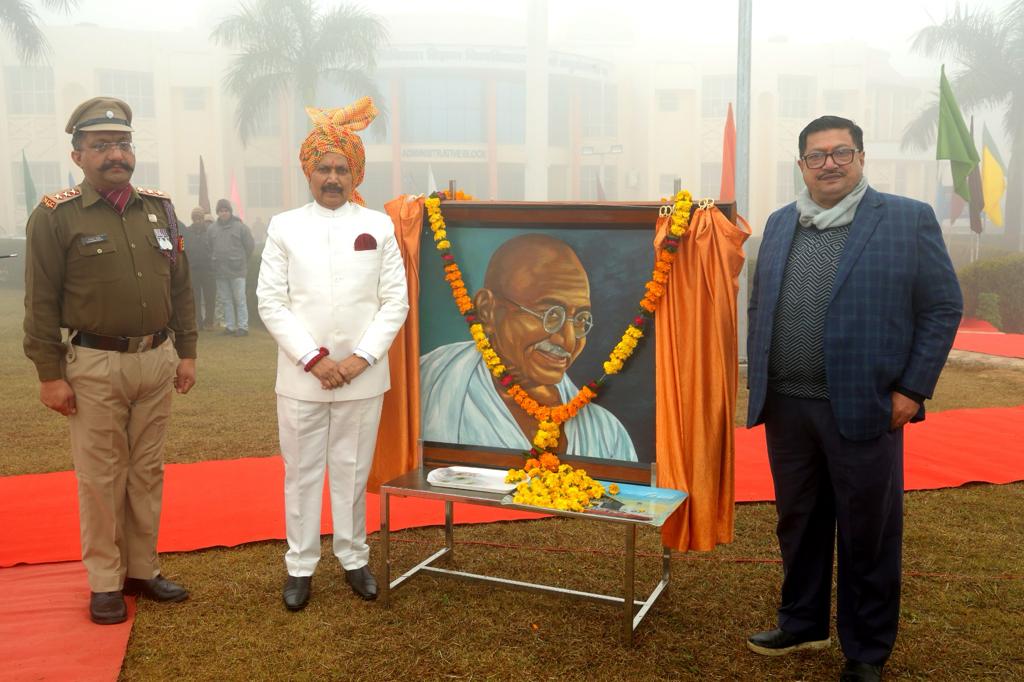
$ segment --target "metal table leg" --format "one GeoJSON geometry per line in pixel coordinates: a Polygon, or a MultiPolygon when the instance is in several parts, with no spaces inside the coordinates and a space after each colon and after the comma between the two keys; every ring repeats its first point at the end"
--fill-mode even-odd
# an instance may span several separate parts
{"type": "Polygon", "coordinates": [[[445,501],[445,545],[448,550],[449,558],[453,555],[454,544],[453,521],[453,501],[445,501]]]}
{"type": "Polygon", "coordinates": [[[625,547],[624,570],[623,599],[622,628],[621,633],[623,643],[628,645],[632,643],[633,629],[635,578],[634,574],[635,566],[635,556],[636,526],[628,523],[625,527],[625,547]]]}
{"type": "Polygon", "coordinates": [[[389,525],[389,500],[390,496],[387,491],[382,491],[380,497],[380,525],[382,545],[383,563],[383,579],[380,588],[380,600],[383,606],[389,606],[389,598],[391,578],[390,540],[389,525]]]}

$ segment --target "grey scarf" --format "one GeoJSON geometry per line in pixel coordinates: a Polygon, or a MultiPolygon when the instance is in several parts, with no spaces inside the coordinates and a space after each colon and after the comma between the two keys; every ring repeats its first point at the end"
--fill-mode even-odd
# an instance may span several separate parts
{"type": "Polygon", "coordinates": [[[796,201],[800,224],[805,227],[813,226],[818,229],[822,230],[837,226],[850,225],[853,221],[855,212],[866,191],[868,184],[866,177],[862,176],[860,181],[851,192],[831,208],[825,209],[813,201],[806,186],[799,191],[796,201]]]}

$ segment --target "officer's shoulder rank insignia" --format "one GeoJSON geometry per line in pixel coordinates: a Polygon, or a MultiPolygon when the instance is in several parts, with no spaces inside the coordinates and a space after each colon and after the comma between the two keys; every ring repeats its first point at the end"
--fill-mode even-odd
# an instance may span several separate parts
{"type": "Polygon", "coordinates": [[[139,187],[135,189],[140,195],[149,196],[167,200],[171,200],[170,199],[169,195],[162,191],[158,189],[152,188],[143,188],[139,187]]]}
{"type": "Polygon", "coordinates": [[[81,190],[77,187],[72,187],[52,194],[47,194],[43,196],[40,203],[50,209],[54,209],[59,205],[67,202],[81,195],[81,190]]]}

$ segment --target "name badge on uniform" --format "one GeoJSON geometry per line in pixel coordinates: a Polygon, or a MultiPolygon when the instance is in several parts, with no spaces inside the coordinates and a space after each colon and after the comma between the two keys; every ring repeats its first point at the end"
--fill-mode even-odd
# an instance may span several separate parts
{"type": "Polygon", "coordinates": [[[168,232],[166,229],[158,228],[154,228],[154,234],[161,250],[168,251],[173,250],[173,245],[168,232]]]}
{"type": "Polygon", "coordinates": [[[107,240],[107,236],[104,232],[103,234],[89,235],[84,235],[80,237],[80,241],[83,246],[86,246],[93,243],[102,242],[107,240]]]}

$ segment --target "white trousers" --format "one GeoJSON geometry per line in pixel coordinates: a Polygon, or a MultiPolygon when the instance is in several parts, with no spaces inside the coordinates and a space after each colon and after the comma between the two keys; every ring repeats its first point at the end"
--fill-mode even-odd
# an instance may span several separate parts
{"type": "Polygon", "coordinates": [[[328,470],[333,524],[333,550],[345,570],[360,568],[368,563],[369,549],[366,540],[365,500],[367,482],[372,463],[384,395],[361,400],[326,402],[303,401],[278,395],[279,440],[285,467],[285,508],[288,549],[285,559],[288,574],[294,576],[312,576],[320,558],[320,532],[324,474],[328,470]]]}

